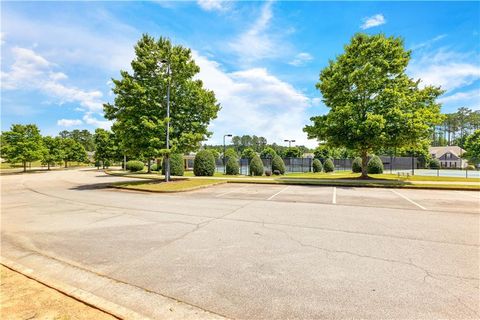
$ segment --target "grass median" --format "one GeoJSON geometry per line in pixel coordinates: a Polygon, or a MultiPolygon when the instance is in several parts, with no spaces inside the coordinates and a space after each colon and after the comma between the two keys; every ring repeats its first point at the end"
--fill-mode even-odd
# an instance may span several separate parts
{"type": "Polygon", "coordinates": [[[161,180],[151,180],[147,182],[143,181],[125,182],[116,183],[112,184],[112,187],[116,188],[134,190],[141,191],[166,193],[173,192],[181,192],[194,190],[214,185],[222,184],[227,182],[227,181],[208,179],[183,179],[173,179],[171,182],[167,183],[161,180]]]}

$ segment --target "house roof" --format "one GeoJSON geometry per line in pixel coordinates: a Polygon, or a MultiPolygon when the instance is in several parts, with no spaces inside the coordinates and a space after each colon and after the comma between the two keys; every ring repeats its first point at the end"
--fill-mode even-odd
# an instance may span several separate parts
{"type": "Polygon", "coordinates": [[[441,158],[445,153],[449,152],[453,154],[458,157],[460,157],[463,153],[467,152],[465,150],[458,146],[444,146],[440,147],[430,147],[428,152],[436,158],[441,158]]]}

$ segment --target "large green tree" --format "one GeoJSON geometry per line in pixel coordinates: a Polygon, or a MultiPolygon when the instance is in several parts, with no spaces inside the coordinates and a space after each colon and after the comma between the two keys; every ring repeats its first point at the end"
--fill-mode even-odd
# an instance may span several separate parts
{"type": "Polygon", "coordinates": [[[121,79],[113,79],[115,99],[114,104],[104,104],[105,118],[115,121],[112,128],[122,142],[127,155],[142,158],[149,159],[163,155],[168,158],[168,153],[180,153],[192,151],[198,148],[200,142],[211,135],[207,128],[211,120],[216,117],[220,107],[216,100],[214,93],[204,88],[202,81],[196,77],[200,70],[193,59],[191,50],[180,45],[173,45],[169,39],[161,37],[157,39],[145,34],[137,43],[135,47],[135,57],[131,64],[133,72],[121,71],[121,79]],[[166,151],[166,130],[168,121],[170,125],[170,149],[166,151]],[[170,84],[170,118],[167,118],[167,88],[170,84]]]}
{"type": "Polygon", "coordinates": [[[333,146],[351,149],[359,153],[362,159],[362,177],[367,177],[368,154],[382,148],[409,147],[413,149],[431,137],[431,128],[442,120],[440,113],[440,106],[435,100],[443,91],[438,87],[427,86],[420,88],[420,82],[409,78],[405,73],[410,57],[410,51],[405,50],[402,39],[379,34],[375,35],[356,34],[345,47],[345,51],[320,72],[320,80],[315,87],[321,91],[324,103],[330,110],[327,115],[312,117],[313,124],[304,128],[310,138],[315,138],[326,141],[333,146]]]}
{"type": "Polygon", "coordinates": [[[101,163],[103,168],[104,168],[113,160],[118,157],[118,147],[115,142],[115,138],[113,133],[101,128],[96,128],[94,136],[94,141],[95,151],[94,158],[96,162],[101,163]]]}
{"type": "Polygon", "coordinates": [[[66,169],[68,166],[68,162],[74,161],[77,162],[88,162],[88,157],[86,151],[83,145],[71,138],[64,138],[66,139],[61,139],[61,143],[63,152],[63,159],[66,169]]]}
{"type": "Polygon", "coordinates": [[[42,159],[42,164],[46,164],[49,171],[51,166],[57,163],[62,161],[64,157],[64,154],[62,146],[62,141],[60,137],[45,136],[43,139],[43,146],[44,144],[42,159]]]}
{"type": "Polygon", "coordinates": [[[60,138],[71,138],[76,141],[83,145],[86,151],[94,151],[95,146],[94,145],[94,138],[91,132],[87,130],[86,129],[82,130],[75,129],[71,131],[64,130],[59,133],[60,138]]]}
{"type": "Polygon", "coordinates": [[[10,131],[3,132],[1,136],[1,157],[5,159],[10,163],[16,163],[21,162],[23,165],[23,171],[26,172],[27,162],[31,162],[42,158],[43,150],[44,147],[40,131],[36,125],[32,124],[23,125],[19,124],[12,124],[10,131]]]}
{"type": "Polygon", "coordinates": [[[468,160],[470,164],[479,165],[480,163],[480,128],[466,138],[465,143],[465,148],[466,152],[463,156],[464,158],[468,160]]]}

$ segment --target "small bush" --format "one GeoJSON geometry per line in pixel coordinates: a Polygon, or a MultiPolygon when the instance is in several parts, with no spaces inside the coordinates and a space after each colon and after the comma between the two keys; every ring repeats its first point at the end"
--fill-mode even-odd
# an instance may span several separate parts
{"type": "Polygon", "coordinates": [[[272,171],[270,170],[265,170],[265,175],[267,176],[271,176],[272,175],[272,171]]]}
{"type": "Polygon", "coordinates": [[[326,159],[323,165],[324,172],[328,173],[330,172],[334,172],[334,166],[333,161],[329,158],[330,159],[326,159]]]}
{"type": "Polygon", "coordinates": [[[258,155],[255,155],[250,162],[249,169],[250,167],[250,175],[255,176],[262,176],[264,172],[264,167],[262,162],[258,155]]]}
{"type": "Polygon", "coordinates": [[[383,173],[384,168],[381,159],[377,156],[373,156],[369,161],[367,167],[367,172],[370,174],[379,174],[383,173]]]}
{"type": "Polygon", "coordinates": [[[215,159],[211,151],[206,150],[202,150],[197,153],[194,160],[194,166],[193,171],[195,176],[213,176],[215,171],[215,159]]]}
{"type": "Polygon", "coordinates": [[[130,172],[135,172],[142,171],[144,167],[144,163],[140,161],[135,160],[131,160],[127,162],[126,165],[127,170],[132,171],[130,172]]]}
{"type": "Polygon", "coordinates": [[[151,165],[151,171],[160,171],[161,167],[162,166],[158,166],[158,164],[154,163],[156,164],[151,165]]]}
{"type": "Polygon", "coordinates": [[[428,164],[429,168],[432,169],[440,169],[440,161],[437,159],[431,159],[428,164]]]}
{"type": "MultiPolygon", "coordinates": [[[[170,175],[173,176],[183,176],[184,174],[184,168],[183,155],[181,154],[170,154],[169,160],[170,168],[170,175]]],[[[165,157],[163,158],[162,169],[162,174],[165,174],[165,157]]]]}
{"type": "Polygon", "coordinates": [[[280,175],[281,174],[279,170],[274,170],[273,173],[275,175],[280,175]]]}
{"type": "Polygon", "coordinates": [[[352,165],[352,172],[357,173],[361,173],[362,171],[362,159],[361,157],[357,157],[353,160],[352,165]]]}
{"type": "Polygon", "coordinates": [[[281,173],[279,174],[284,174],[286,170],[284,161],[283,160],[279,155],[275,155],[272,160],[272,171],[278,171],[281,173]]]}
{"type": "Polygon", "coordinates": [[[323,171],[323,167],[321,161],[318,159],[314,159],[312,164],[312,168],[314,173],[318,173],[323,171]]]}
{"type": "Polygon", "coordinates": [[[238,160],[236,157],[232,156],[228,158],[226,165],[226,174],[229,175],[235,175],[239,174],[239,165],[238,160]]]}
{"type": "Polygon", "coordinates": [[[466,169],[467,170],[475,170],[476,169],[474,165],[471,164],[467,166],[466,169]]]}

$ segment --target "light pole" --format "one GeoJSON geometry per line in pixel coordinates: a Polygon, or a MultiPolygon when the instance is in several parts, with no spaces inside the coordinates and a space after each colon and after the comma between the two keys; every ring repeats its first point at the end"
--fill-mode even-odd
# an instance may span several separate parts
{"type": "Polygon", "coordinates": [[[169,150],[169,138],[170,116],[170,82],[171,70],[170,61],[164,59],[160,61],[160,64],[166,64],[167,66],[167,77],[168,75],[167,81],[168,79],[167,86],[167,112],[166,117],[168,118],[166,132],[166,147],[167,151],[165,159],[165,182],[169,182],[170,178],[170,171],[169,150]]]}
{"type": "Polygon", "coordinates": [[[226,150],[225,137],[232,137],[232,134],[225,134],[223,137],[223,162],[224,170],[224,174],[226,174],[226,165],[225,156],[226,150]]]}

